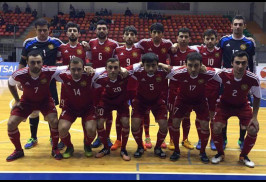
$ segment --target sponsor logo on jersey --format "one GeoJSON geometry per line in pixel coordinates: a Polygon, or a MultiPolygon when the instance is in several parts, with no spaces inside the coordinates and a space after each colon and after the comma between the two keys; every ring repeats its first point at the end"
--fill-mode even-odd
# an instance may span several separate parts
{"type": "Polygon", "coordinates": [[[25,85],[30,85],[30,83],[28,82],[26,82],[25,85]]]}
{"type": "Polygon", "coordinates": [[[85,81],[83,81],[79,84],[83,87],[86,87],[87,86],[87,82],[85,81]]]}
{"type": "Polygon", "coordinates": [[[231,84],[231,82],[229,81],[226,82],[227,84],[231,84]]]}
{"type": "Polygon", "coordinates": [[[50,50],[54,49],[54,45],[53,44],[49,44],[48,47],[50,50]]]}
{"type": "Polygon", "coordinates": [[[148,51],[152,51],[151,47],[150,49],[149,47],[148,51]]]}
{"type": "Polygon", "coordinates": [[[111,48],[109,47],[105,47],[105,51],[108,52],[110,52],[111,48]]]}
{"type": "Polygon", "coordinates": [[[161,51],[161,53],[165,54],[166,52],[166,48],[162,48],[161,51]]]}
{"type": "Polygon", "coordinates": [[[215,53],[215,57],[218,58],[219,58],[220,54],[219,53],[215,53]]]}
{"type": "Polygon", "coordinates": [[[208,55],[205,53],[203,53],[203,55],[208,55]]]}
{"type": "Polygon", "coordinates": [[[68,53],[68,49],[67,51],[66,49],[64,53],[68,53]]]}
{"type": "Polygon", "coordinates": [[[107,85],[105,86],[108,88],[111,86],[107,85]]]}
{"type": "Polygon", "coordinates": [[[144,81],[142,82],[146,81],[145,78],[142,78],[141,81],[144,81]]]}
{"type": "Polygon", "coordinates": [[[40,81],[42,85],[43,84],[46,84],[47,83],[47,79],[45,78],[40,81]]]}
{"type": "Polygon", "coordinates": [[[247,84],[243,84],[242,86],[241,84],[241,89],[244,91],[248,89],[248,85],[247,84]]]}
{"type": "Polygon", "coordinates": [[[119,55],[124,55],[123,52],[119,55]]]}
{"type": "Polygon", "coordinates": [[[93,47],[93,49],[98,49],[95,47],[93,47]]]}
{"type": "Polygon", "coordinates": [[[71,83],[69,82],[68,81],[67,85],[71,86],[71,83]]]}
{"type": "Polygon", "coordinates": [[[189,81],[185,80],[183,81],[187,83],[189,81]]]}
{"type": "Polygon", "coordinates": [[[135,59],[138,55],[138,53],[137,52],[133,52],[132,55],[135,59]]]}
{"type": "Polygon", "coordinates": [[[229,43],[225,46],[229,47],[231,45],[229,43]]]}
{"type": "Polygon", "coordinates": [[[82,50],[81,49],[77,49],[77,54],[80,55],[82,54],[82,50]]]}
{"type": "Polygon", "coordinates": [[[198,80],[199,85],[200,84],[203,84],[204,83],[204,79],[202,79],[198,80]]]}
{"type": "Polygon", "coordinates": [[[241,44],[243,45],[240,45],[240,49],[242,50],[246,50],[246,48],[247,48],[245,44],[241,44]]]}
{"type": "Polygon", "coordinates": [[[38,48],[35,46],[31,48],[36,49],[38,48]]]}
{"type": "Polygon", "coordinates": [[[156,77],[156,82],[161,82],[162,81],[162,77],[160,75],[156,77]]]}

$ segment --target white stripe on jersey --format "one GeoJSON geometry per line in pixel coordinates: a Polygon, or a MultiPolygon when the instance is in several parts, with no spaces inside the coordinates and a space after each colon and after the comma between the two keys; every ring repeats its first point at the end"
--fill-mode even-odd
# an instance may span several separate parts
{"type": "Polygon", "coordinates": [[[23,47],[25,47],[25,44],[29,41],[34,40],[38,37],[34,37],[26,39],[23,43],[23,47]]]}

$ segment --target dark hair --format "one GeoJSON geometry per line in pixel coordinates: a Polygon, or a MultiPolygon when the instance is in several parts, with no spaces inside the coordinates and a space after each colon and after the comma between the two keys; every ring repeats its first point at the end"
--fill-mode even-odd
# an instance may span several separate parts
{"type": "Polygon", "coordinates": [[[188,60],[191,61],[199,60],[201,64],[202,62],[202,55],[200,53],[196,52],[192,52],[188,54],[186,58],[186,62],[185,60],[186,64],[188,60]]]}
{"type": "Polygon", "coordinates": [[[249,57],[249,56],[247,52],[245,51],[241,51],[243,50],[234,52],[231,58],[231,62],[232,64],[236,56],[237,57],[242,57],[246,56],[248,61],[249,57]]]}
{"type": "Polygon", "coordinates": [[[164,28],[163,24],[159,23],[156,23],[152,24],[150,28],[150,32],[152,32],[154,30],[164,32],[164,28]]]}
{"type": "Polygon", "coordinates": [[[30,51],[27,55],[27,61],[30,56],[36,57],[40,55],[43,61],[43,55],[42,51],[37,50],[34,50],[30,51]]]}
{"type": "Polygon", "coordinates": [[[106,62],[106,66],[110,61],[111,63],[118,62],[119,64],[120,67],[120,61],[118,59],[114,58],[109,58],[106,62]]]}
{"type": "Polygon", "coordinates": [[[236,15],[232,20],[232,25],[235,19],[242,19],[244,24],[246,24],[246,21],[244,16],[240,15],[236,15]]]}
{"type": "Polygon", "coordinates": [[[145,63],[150,63],[154,61],[156,61],[158,65],[159,60],[158,56],[155,54],[151,52],[144,54],[141,59],[142,59],[142,63],[144,64],[145,63]]]}
{"type": "Polygon", "coordinates": [[[75,23],[70,21],[70,22],[67,23],[65,27],[66,30],[68,30],[68,28],[73,28],[71,27],[77,28],[78,32],[80,31],[80,26],[79,25],[75,23]]]}
{"type": "Polygon", "coordinates": [[[96,28],[98,25],[106,25],[107,28],[107,22],[104,20],[103,19],[99,20],[96,24],[96,28]]]}
{"type": "Polygon", "coordinates": [[[47,25],[49,29],[50,26],[47,20],[43,18],[41,18],[39,19],[35,22],[35,28],[37,28],[37,26],[42,26],[47,25]]]}
{"type": "Polygon", "coordinates": [[[215,30],[211,29],[208,29],[204,32],[203,37],[204,39],[206,35],[207,36],[215,35],[216,39],[217,38],[217,34],[215,30]]]}
{"type": "Polygon", "coordinates": [[[72,57],[70,60],[69,65],[69,69],[70,67],[71,62],[72,64],[76,64],[81,63],[83,66],[84,68],[84,62],[81,58],[77,57],[72,57]]]}
{"type": "Polygon", "coordinates": [[[126,32],[133,32],[136,36],[137,34],[137,29],[133,26],[132,25],[130,26],[125,27],[124,31],[123,29],[123,34],[126,32]]]}
{"type": "Polygon", "coordinates": [[[177,33],[178,37],[180,32],[185,33],[189,33],[189,36],[191,36],[191,34],[190,29],[186,28],[187,27],[183,27],[178,30],[178,35],[177,33]]]}

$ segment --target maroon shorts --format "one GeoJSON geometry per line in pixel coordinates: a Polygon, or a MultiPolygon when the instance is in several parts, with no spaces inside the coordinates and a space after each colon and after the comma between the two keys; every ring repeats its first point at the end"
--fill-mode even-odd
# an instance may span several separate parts
{"type": "Polygon", "coordinates": [[[133,101],[132,106],[132,118],[144,118],[145,114],[151,110],[154,116],[156,121],[159,120],[167,120],[167,107],[165,102],[162,98],[157,100],[156,102],[151,103],[147,102],[143,102],[143,101],[136,97],[133,101]]]}
{"type": "Polygon", "coordinates": [[[214,112],[216,107],[217,101],[217,100],[219,97],[219,90],[215,89],[206,89],[205,92],[206,97],[208,101],[209,106],[209,110],[213,112],[214,112]]]}
{"type": "Polygon", "coordinates": [[[127,90],[127,100],[133,101],[132,100],[136,97],[137,91],[136,90],[127,90]]]}
{"type": "Polygon", "coordinates": [[[11,115],[13,115],[21,117],[26,118],[34,111],[40,111],[43,115],[45,118],[48,114],[53,113],[57,113],[57,111],[55,105],[54,100],[50,97],[47,102],[40,103],[36,104],[32,104],[27,102],[21,102],[21,106],[23,107],[23,110],[17,107],[15,108],[11,111],[11,115]]]}
{"type": "Polygon", "coordinates": [[[182,118],[189,114],[193,109],[196,113],[196,115],[199,120],[209,121],[209,110],[207,100],[205,100],[201,102],[198,104],[194,104],[186,103],[182,100],[181,99],[177,99],[175,105],[173,113],[173,118],[182,118]]]}
{"type": "Polygon", "coordinates": [[[62,108],[62,112],[60,116],[59,120],[66,120],[72,122],[70,123],[74,123],[77,118],[77,117],[81,117],[82,118],[82,122],[85,123],[86,121],[95,120],[96,120],[95,108],[93,106],[87,107],[89,108],[82,112],[76,112],[70,109],[68,108],[70,107],[64,106],[66,107],[62,108]]]}
{"type": "Polygon", "coordinates": [[[112,117],[112,112],[113,110],[117,110],[117,116],[118,114],[121,118],[124,117],[128,117],[129,119],[129,106],[127,102],[123,102],[125,103],[120,103],[122,104],[118,106],[106,104],[102,104],[97,107],[97,117],[100,118],[104,119],[108,119],[111,114],[112,117]]]}
{"type": "Polygon", "coordinates": [[[214,122],[220,122],[224,124],[226,124],[229,118],[233,116],[235,116],[239,118],[240,122],[240,124],[244,126],[248,126],[253,115],[252,109],[249,104],[247,104],[241,107],[233,107],[229,105],[224,105],[220,103],[218,103],[216,108],[214,118],[214,122]]]}

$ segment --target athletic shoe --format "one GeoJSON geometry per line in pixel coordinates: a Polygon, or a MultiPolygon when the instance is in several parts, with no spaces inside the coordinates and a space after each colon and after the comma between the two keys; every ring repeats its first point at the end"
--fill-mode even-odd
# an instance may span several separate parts
{"type": "Polygon", "coordinates": [[[197,142],[196,148],[197,150],[201,150],[201,140],[199,138],[198,144],[197,142]]]}
{"type": "Polygon", "coordinates": [[[154,154],[159,157],[163,159],[167,158],[166,157],[166,154],[163,152],[161,148],[154,148],[154,154]]]}
{"type": "Polygon", "coordinates": [[[201,161],[206,164],[210,162],[208,161],[210,161],[205,152],[203,153],[198,154],[200,155],[200,157],[201,161]]]}
{"type": "Polygon", "coordinates": [[[107,138],[107,142],[110,149],[113,145],[113,143],[112,143],[110,138],[107,138]]]}
{"type": "Polygon", "coordinates": [[[145,140],[145,144],[146,148],[151,149],[152,147],[152,145],[150,137],[146,137],[145,140]]]}
{"type": "Polygon", "coordinates": [[[213,140],[211,140],[210,143],[211,150],[216,151],[217,150],[213,140]]]}
{"type": "Polygon", "coordinates": [[[92,155],[92,150],[90,145],[84,145],[85,156],[88,157],[92,157],[93,153],[92,155]]]}
{"type": "Polygon", "coordinates": [[[221,154],[217,153],[219,154],[217,154],[212,158],[211,162],[214,164],[218,164],[218,163],[223,161],[225,156],[221,154]]]}
{"type": "Polygon", "coordinates": [[[125,149],[123,149],[122,151],[121,149],[120,156],[121,156],[123,160],[128,161],[132,160],[131,159],[131,157],[130,157],[125,149]]]}
{"type": "Polygon", "coordinates": [[[177,161],[180,157],[180,152],[173,151],[175,152],[170,156],[170,160],[173,161],[177,161]]]}
{"type": "Polygon", "coordinates": [[[14,150],[14,152],[6,158],[6,161],[9,162],[13,161],[19,158],[24,157],[24,152],[25,151],[21,150],[20,151],[14,150]]]}
{"type": "Polygon", "coordinates": [[[171,138],[168,146],[169,151],[170,150],[175,150],[175,147],[172,139],[171,138]]]}
{"type": "Polygon", "coordinates": [[[238,140],[238,144],[241,150],[243,150],[244,145],[244,141],[238,140]]]}
{"type": "Polygon", "coordinates": [[[97,158],[101,158],[105,156],[110,154],[110,149],[103,148],[100,152],[97,153],[95,157],[97,158]]]}
{"type": "Polygon", "coordinates": [[[101,146],[102,144],[99,138],[100,137],[98,137],[91,146],[93,148],[97,148],[101,146]]]}
{"type": "Polygon", "coordinates": [[[164,140],[162,144],[161,143],[161,148],[166,149],[167,147],[167,146],[165,142],[164,140]]]}
{"type": "MultiPolygon", "coordinates": [[[[63,142],[62,141],[62,140],[58,143],[57,148],[60,150],[64,149],[65,146],[63,142]]],[[[50,142],[52,148],[53,146],[52,137],[51,139],[50,137],[50,142]]]]}
{"type": "Polygon", "coordinates": [[[227,140],[224,140],[223,145],[223,149],[224,151],[228,142],[227,140]]]}
{"type": "Polygon", "coordinates": [[[251,160],[247,157],[249,156],[245,156],[241,157],[240,155],[239,160],[239,162],[242,163],[248,167],[252,168],[256,167],[255,166],[254,162],[250,161],[251,160]]]}
{"type": "Polygon", "coordinates": [[[53,149],[51,155],[57,160],[61,160],[63,158],[62,154],[61,154],[59,149],[53,149]]]}
{"type": "Polygon", "coordinates": [[[185,141],[182,141],[182,145],[186,148],[192,150],[194,149],[194,147],[188,140],[187,138],[185,141]]]}
{"type": "Polygon", "coordinates": [[[134,157],[136,158],[140,158],[144,153],[144,148],[140,147],[142,148],[138,147],[137,151],[134,153],[134,157]]]}
{"type": "Polygon", "coordinates": [[[147,149],[147,148],[145,144],[144,143],[143,141],[142,144],[145,152],[147,149]]]}
{"type": "Polygon", "coordinates": [[[112,144],[111,150],[114,151],[121,147],[122,146],[122,142],[118,140],[117,139],[113,145],[112,144]]]}
{"type": "Polygon", "coordinates": [[[29,139],[28,140],[24,147],[26,149],[30,149],[36,146],[38,142],[38,139],[31,138],[29,139]]]}
{"type": "Polygon", "coordinates": [[[73,147],[68,147],[64,153],[63,154],[63,158],[65,158],[66,159],[71,157],[72,155],[73,157],[74,149],[73,147]]]}

